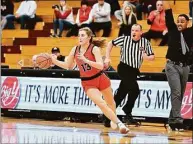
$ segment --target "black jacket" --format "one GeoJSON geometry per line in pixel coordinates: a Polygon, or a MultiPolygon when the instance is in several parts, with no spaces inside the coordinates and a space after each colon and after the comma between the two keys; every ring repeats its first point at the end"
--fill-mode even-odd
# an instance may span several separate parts
{"type": "Polygon", "coordinates": [[[10,0],[1,0],[1,14],[3,16],[5,16],[9,14],[13,14],[14,12],[14,5],[12,1],[10,0]],[[3,8],[5,7],[5,9],[2,9],[3,8]]]}
{"type": "MultiPolygon", "coordinates": [[[[172,12],[172,9],[168,9],[170,10],[166,10],[166,25],[168,29],[168,39],[169,37],[168,44],[168,50],[166,56],[166,58],[172,60],[172,61],[188,63],[190,64],[190,60],[191,60],[193,56],[192,55],[191,50],[184,55],[182,53],[182,49],[180,39],[181,39],[180,35],[180,31],[178,31],[176,24],[175,24],[172,12]]],[[[182,31],[185,41],[190,49],[191,49],[193,42],[193,27],[189,27],[191,28],[188,28],[183,31],[182,31]]]]}
{"type": "MultiPolygon", "coordinates": [[[[57,60],[61,61],[65,61],[65,56],[60,55],[60,56],[57,57],[57,60]]],[[[51,67],[51,69],[64,69],[56,65],[52,66],[54,67],[51,67]]]]}

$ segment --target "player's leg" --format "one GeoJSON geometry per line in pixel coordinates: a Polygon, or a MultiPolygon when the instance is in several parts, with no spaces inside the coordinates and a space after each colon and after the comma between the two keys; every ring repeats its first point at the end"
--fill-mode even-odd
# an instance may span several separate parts
{"type": "Polygon", "coordinates": [[[125,126],[118,118],[114,112],[107,104],[102,98],[101,92],[98,89],[94,88],[88,88],[86,92],[88,97],[99,107],[106,117],[107,117],[113,122],[119,126],[121,134],[122,133],[126,133],[130,130],[129,129],[125,127],[125,126]]]}
{"type": "Polygon", "coordinates": [[[102,95],[103,95],[104,99],[108,106],[112,109],[115,114],[116,114],[116,107],[115,102],[113,97],[113,93],[111,87],[109,87],[101,91],[102,95]]]}

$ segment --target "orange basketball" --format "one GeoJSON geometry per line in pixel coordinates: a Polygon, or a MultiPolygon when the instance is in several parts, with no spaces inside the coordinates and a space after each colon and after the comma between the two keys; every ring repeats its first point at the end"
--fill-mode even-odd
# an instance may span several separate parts
{"type": "Polygon", "coordinates": [[[43,53],[36,56],[36,65],[41,69],[47,69],[51,66],[52,62],[51,57],[47,54],[43,53]]]}

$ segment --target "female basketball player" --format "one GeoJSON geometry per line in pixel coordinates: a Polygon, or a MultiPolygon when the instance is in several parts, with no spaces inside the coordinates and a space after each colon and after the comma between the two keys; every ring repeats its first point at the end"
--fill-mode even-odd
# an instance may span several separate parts
{"type": "Polygon", "coordinates": [[[79,30],[79,45],[72,48],[72,49],[68,57],[67,61],[63,62],[59,61],[52,55],[51,54],[52,61],[54,64],[59,66],[65,69],[67,69],[72,65],[74,60],[75,60],[78,66],[80,73],[82,86],[86,93],[89,98],[99,107],[106,117],[108,117],[112,122],[118,126],[120,133],[121,133],[125,134],[129,132],[129,129],[120,121],[116,115],[115,109],[115,104],[112,93],[110,81],[108,77],[102,71],[104,67],[102,58],[99,47],[98,47],[93,44],[97,42],[92,40],[93,35],[91,30],[87,27],[86,27],[79,30]],[[102,99],[102,95],[104,96],[104,100],[102,99]]]}

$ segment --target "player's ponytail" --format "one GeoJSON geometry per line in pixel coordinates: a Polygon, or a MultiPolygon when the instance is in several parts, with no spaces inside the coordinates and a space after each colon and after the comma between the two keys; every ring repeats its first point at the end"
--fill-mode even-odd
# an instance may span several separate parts
{"type": "Polygon", "coordinates": [[[92,43],[96,46],[102,48],[106,47],[107,46],[106,39],[100,39],[102,38],[95,39],[97,38],[93,39],[93,37],[91,43],[92,43]]]}
{"type": "Polygon", "coordinates": [[[102,38],[94,38],[94,35],[92,31],[89,27],[85,27],[83,28],[82,28],[78,31],[85,31],[88,36],[91,37],[90,42],[91,43],[98,47],[102,48],[106,47],[107,43],[106,44],[106,39],[102,38]]]}

